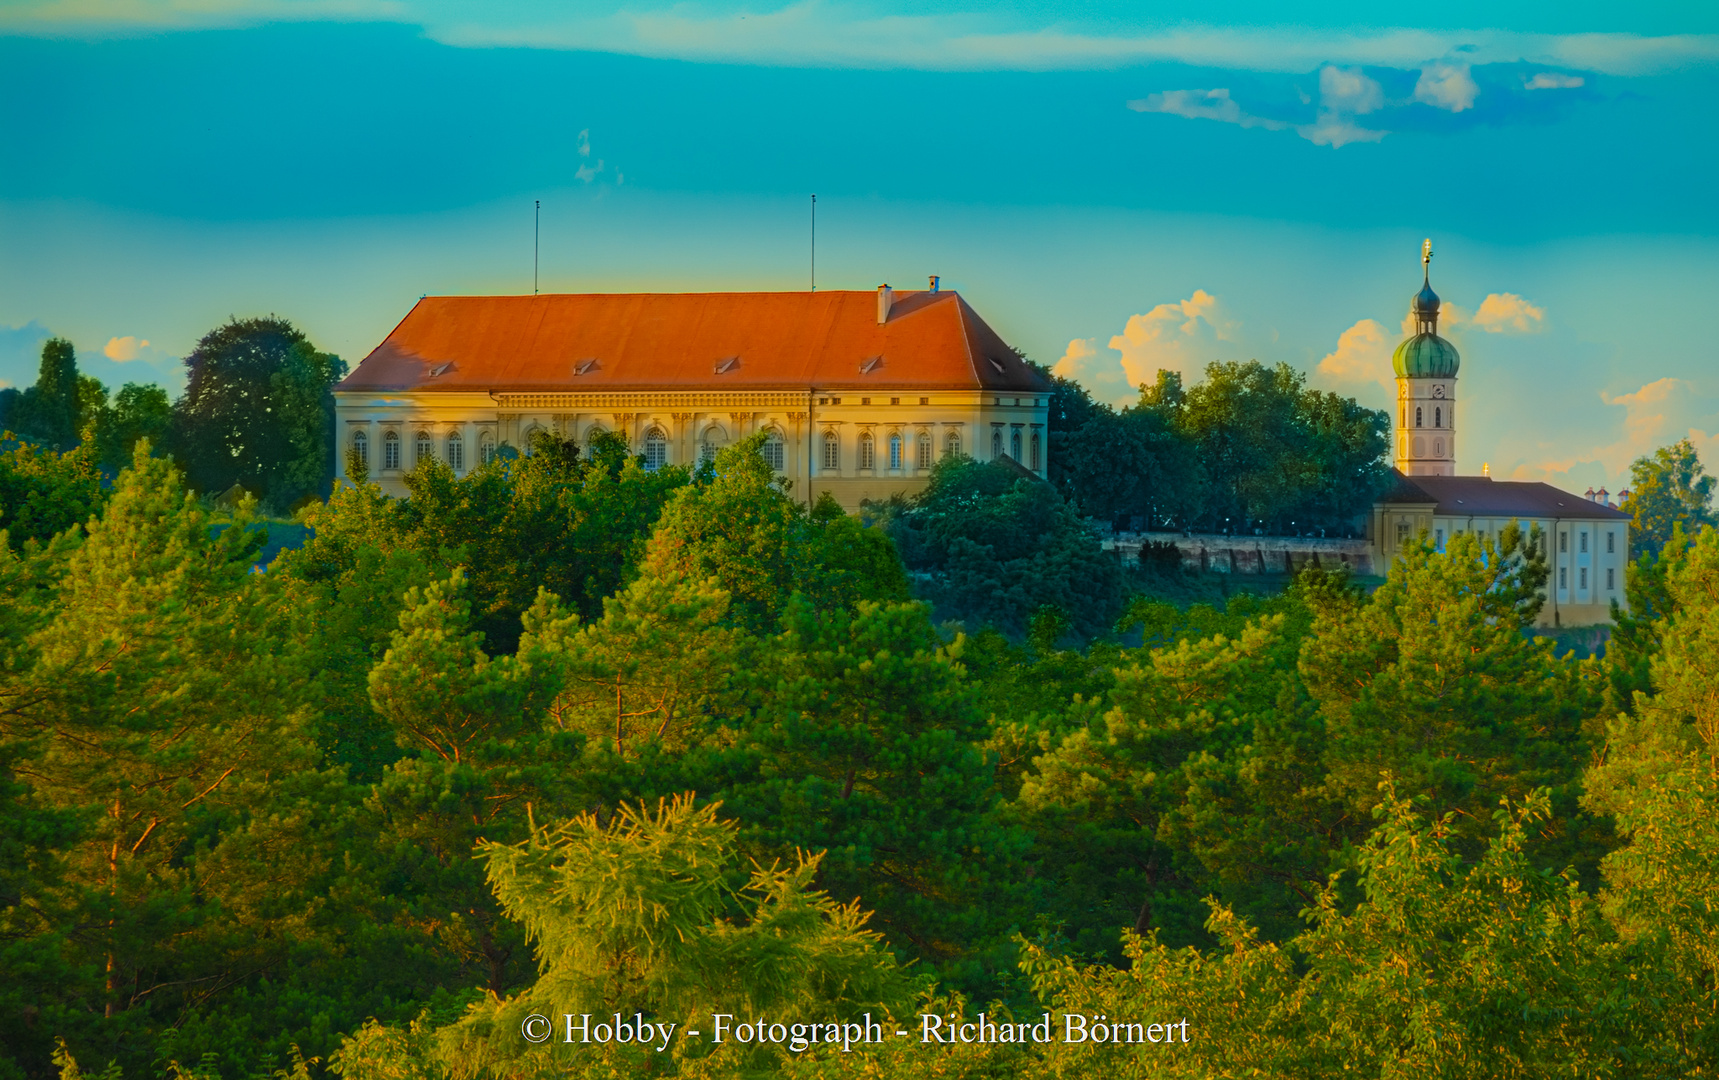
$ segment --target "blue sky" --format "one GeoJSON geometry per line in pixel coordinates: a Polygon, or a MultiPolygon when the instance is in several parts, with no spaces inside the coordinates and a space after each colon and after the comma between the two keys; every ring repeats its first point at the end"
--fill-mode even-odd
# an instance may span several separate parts
{"type": "Polygon", "coordinates": [[[546,291],[806,288],[808,195],[817,192],[819,287],[913,286],[938,273],[1016,345],[1118,401],[1160,366],[1196,373],[1210,359],[1282,360],[1376,407],[1390,400],[1385,368],[1419,273],[1419,241],[1430,235],[1449,334],[1463,350],[1461,468],[1617,490],[1633,457],[1688,434],[1719,465],[1719,381],[1711,298],[1719,292],[1719,4],[1444,4],[1415,12],[1357,3],[1298,7],[1289,26],[1280,4],[1205,5],[1197,17],[1139,4],[774,3],[736,4],[473,3],[468,0],[0,0],[0,380],[27,385],[47,333],[71,337],[85,369],[108,381],[179,381],[178,359],[225,317],[277,312],[356,363],[423,293],[519,292],[531,288],[532,200],[543,200],[541,277],[546,291]]]}

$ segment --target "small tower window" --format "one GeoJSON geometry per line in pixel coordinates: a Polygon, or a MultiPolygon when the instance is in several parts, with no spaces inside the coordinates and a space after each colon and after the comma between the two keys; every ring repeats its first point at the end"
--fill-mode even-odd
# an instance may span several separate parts
{"type": "Polygon", "coordinates": [[[1415,427],[1419,428],[1423,427],[1423,411],[1422,407],[1417,406],[1415,413],[1415,427]]]}
{"type": "Polygon", "coordinates": [[[825,431],[823,438],[823,445],[822,466],[825,470],[834,471],[838,470],[840,462],[839,443],[839,437],[835,431],[825,431]]]}
{"type": "Polygon", "coordinates": [[[1443,426],[1442,417],[1442,408],[1436,407],[1435,408],[1434,424],[1435,428],[1439,428],[1443,426]]]}
{"type": "Polygon", "coordinates": [[[875,466],[875,439],[869,431],[861,434],[859,445],[859,469],[864,470],[872,470],[875,466]]]}
{"type": "Polygon", "coordinates": [[[400,438],[396,431],[390,430],[385,433],[384,440],[384,460],[383,469],[388,470],[398,470],[400,466],[400,438]]]}

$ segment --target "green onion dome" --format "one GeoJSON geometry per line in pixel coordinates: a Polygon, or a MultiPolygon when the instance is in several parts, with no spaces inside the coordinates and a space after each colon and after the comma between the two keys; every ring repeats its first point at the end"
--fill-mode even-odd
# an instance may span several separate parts
{"type": "Polygon", "coordinates": [[[1391,357],[1397,377],[1420,378],[1455,378],[1460,364],[1459,352],[1452,344],[1435,333],[1424,332],[1407,339],[1398,345],[1391,357]]]}

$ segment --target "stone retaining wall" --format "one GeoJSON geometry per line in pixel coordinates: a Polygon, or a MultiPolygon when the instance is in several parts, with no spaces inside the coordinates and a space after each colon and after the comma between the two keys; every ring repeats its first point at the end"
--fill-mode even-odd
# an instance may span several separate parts
{"type": "Polygon", "coordinates": [[[1375,573],[1371,542],[1365,539],[1345,539],[1267,536],[1237,536],[1217,534],[1145,533],[1120,532],[1107,535],[1101,541],[1103,549],[1116,551],[1124,561],[1136,560],[1145,542],[1174,543],[1180,551],[1184,570],[1242,574],[1290,574],[1310,565],[1326,569],[1346,567],[1355,575],[1369,576],[1375,573]]]}

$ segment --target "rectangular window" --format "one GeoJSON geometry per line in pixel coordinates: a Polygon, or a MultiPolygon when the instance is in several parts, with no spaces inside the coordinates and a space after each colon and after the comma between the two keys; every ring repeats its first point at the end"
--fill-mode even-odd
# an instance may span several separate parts
{"type": "Polygon", "coordinates": [[[1568,586],[1567,578],[1568,576],[1568,567],[1559,567],[1559,590],[1567,590],[1568,586]]]}
{"type": "Polygon", "coordinates": [[[1606,549],[1607,553],[1615,553],[1615,533],[1609,530],[1606,534],[1606,549]]]}
{"type": "Polygon", "coordinates": [[[1559,553],[1568,553],[1568,536],[1567,532],[1560,531],[1559,538],[1559,553]]]}
{"type": "Polygon", "coordinates": [[[1585,591],[1588,587],[1588,571],[1586,567],[1582,567],[1579,572],[1579,589],[1585,591]]]}
{"type": "Polygon", "coordinates": [[[832,397],[828,399],[829,404],[837,406],[841,405],[842,401],[841,397],[832,397]]]}
{"type": "Polygon", "coordinates": [[[1608,591],[1615,591],[1615,568],[1607,568],[1606,573],[1606,587],[1608,591]]]}
{"type": "Polygon", "coordinates": [[[893,397],[889,400],[891,405],[900,405],[900,397],[893,397]]]}
{"type": "Polygon", "coordinates": [[[1580,542],[1579,546],[1581,553],[1588,553],[1588,534],[1585,530],[1579,534],[1580,542]]]}
{"type": "Polygon", "coordinates": [[[1445,532],[1443,528],[1435,530],[1435,543],[1438,550],[1444,550],[1445,544],[1445,532]]]}
{"type": "Polygon", "coordinates": [[[863,406],[871,406],[871,398],[867,397],[862,397],[861,404],[863,406]]]}
{"type": "Polygon", "coordinates": [[[922,407],[929,404],[929,397],[919,397],[919,403],[922,407]]]}

